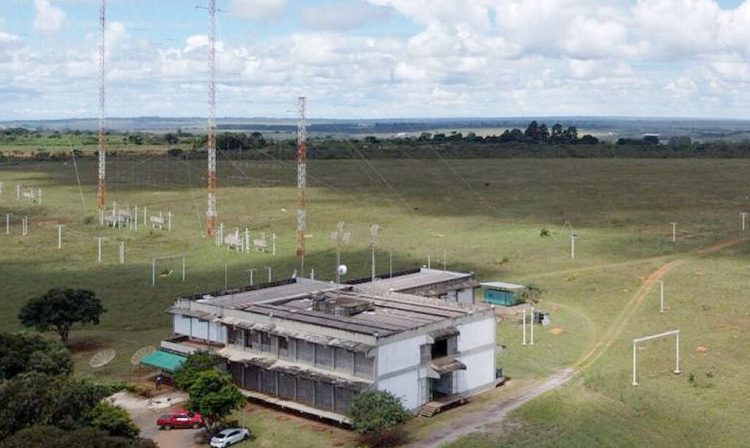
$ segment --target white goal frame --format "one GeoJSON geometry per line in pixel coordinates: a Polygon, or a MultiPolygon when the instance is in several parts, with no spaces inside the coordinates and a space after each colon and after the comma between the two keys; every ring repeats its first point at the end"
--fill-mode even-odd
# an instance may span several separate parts
{"type": "Polygon", "coordinates": [[[157,257],[153,257],[152,262],[152,286],[155,287],[156,285],[156,262],[159,260],[177,259],[180,258],[182,259],[182,282],[185,282],[186,276],[186,262],[184,253],[177,255],[165,256],[157,257]]]}
{"type": "Polygon", "coordinates": [[[654,335],[633,339],[633,345],[632,360],[633,364],[632,371],[632,385],[637,386],[638,384],[636,375],[637,355],[637,349],[638,343],[669,336],[676,336],[675,342],[676,354],[676,360],[675,369],[673,373],[677,374],[681,373],[680,368],[680,351],[679,340],[680,330],[674,330],[654,335]]]}

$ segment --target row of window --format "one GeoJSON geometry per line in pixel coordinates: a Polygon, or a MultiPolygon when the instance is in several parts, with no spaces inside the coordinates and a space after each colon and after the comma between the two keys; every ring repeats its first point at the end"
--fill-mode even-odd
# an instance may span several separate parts
{"type": "Polygon", "coordinates": [[[342,414],[348,413],[352,398],[356,392],[345,388],[322,382],[307,379],[279,372],[267,370],[256,366],[248,366],[238,363],[230,363],[229,369],[236,384],[245,389],[260,392],[272,396],[295,401],[317,408],[342,414]]]}
{"type": "Polygon", "coordinates": [[[264,332],[227,327],[227,343],[240,346],[247,350],[258,352],[282,359],[340,373],[369,379],[373,379],[373,370],[374,364],[373,359],[366,357],[364,353],[350,351],[342,348],[313,343],[301,339],[276,336],[264,332]]]}

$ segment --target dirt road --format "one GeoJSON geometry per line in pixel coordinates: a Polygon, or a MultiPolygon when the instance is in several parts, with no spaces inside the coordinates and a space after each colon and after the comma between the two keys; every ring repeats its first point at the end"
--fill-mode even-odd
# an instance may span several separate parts
{"type": "MultiPolygon", "coordinates": [[[[613,323],[605,332],[602,337],[589,351],[585,353],[570,367],[559,371],[542,381],[519,391],[495,405],[460,414],[446,427],[433,433],[429,437],[409,445],[414,448],[436,447],[450,443],[470,434],[489,431],[491,427],[498,427],[509,413],[534,398],[561,386],[577,374],[593,365],[620,336],[630,319],[658,281],[672,269],[693,257],[707,255],[743,243],[747,239],[733,239],[719,242],[707,247],[695,250],[680,256],[662,265],[647,277],[633,296],[621,310],[613,323]]],[[[631,263],[619,263],[618,265],[625,265],[631,263]]],[[[605,265],[608,268],[617,265],[605,265]]]]}

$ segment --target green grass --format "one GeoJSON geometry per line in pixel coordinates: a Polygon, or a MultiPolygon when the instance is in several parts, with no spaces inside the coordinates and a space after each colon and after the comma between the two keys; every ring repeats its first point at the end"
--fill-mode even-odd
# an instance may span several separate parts
{"type": "MultiPolygon", "coordinates": [[[[481,279],[533,283],[547,291],[540,306],[552,312],[552,327],[563,329],[557,336],[538,326],[536,347],[521,347],[519,325],[511,319],[499,325],[499,342],[508,348],[498,359],[507,374],[521,381],[532,381],[573,363],[600,338],[649,273],[671,258],[716,241],[739,236],[739,215],[750,199],[745,184],[750,162],[742,160],[463,160],[313,161],[309,162],[307,269],[315,268],[317,278],[331,279],[335,256],[328,239],[338,220],[345,220],[354,237],[342,256],[353,278],[369,274],[368,228],[373,222],[382,226],[377,270],[387,271],[391,250],[395,270],[425,263],[429,254],[434,266],[442,266],[444,250],[449,269],[475,271],[481,279]],[[568,234],[577,232],[576,260],[570,260],[568,234]],[[672,220],[679,223],[677,243],[670,242],[672,220]],[[551,238],[539,237],[542,227],[551,230],[551,238]]],[[[224,288],[225,262],[230,287],[247,283],[247,269],[273,267],[275,278],[290,275],[298,265],[293,256],[296,194],[294,162],[219,160],[219,215],[226,226],[279,235],[277,257],[262,253],[238,254],[218,248],[203,236],[205,209],[205,162],[160,158],[116,157],[108,165],[108,202],[174,212],[175,232],[113,230],[97,226],[94,218],[96,165],[90,158],[79,161],[80,191],[73,162],[22,162],[1,166],[0,224],[6,212],[15,215],[11,236],[0,226],[1,327],[9,331],[20,329],[16,316],[26,299],[55,286],[89,287],[101,296],[108,311],[99,326],[73,330],[72,341],[79,373],[120,378],[128,377],[130,355],[142,345],[155,344],[170,333],[170,321],[164,311],[178,295],[224,288]],[[187,282],[161,277],[156,288],[150,286],[150,257],[180,253],[187,254],[187,282]],[[15,200],[15,184],[44,188],[44,207],[29,206],[15,200]],[[91,371],[86,362],[97,349],[112,346],[119,354],[107,371],[91,371]],[[19,216],[31,216],[31,235],[20,237],[19,216]],[[104,236],[104,263],[96,263],[96,236],[104,236]],[[56,250],[56,223],[65,224],[63,250],[56,250]],[[117,243],[126,242],[127,264],[117,264],[117,243]]],[[[748,245],[681,264],[665,277],[669,313],[658,316],[656,290],[640,307],[623,333],[595,364],[566,386],[517,410],[502,432],[459,442],[456,446],[671,446],[684,445],[737,446],[749,435],[741,420],[750,417],[746,376],[749,317],[743,307],[747,289],[748,245]],[[673,328],[683,330],[684,375],[669,375],[669,341],[655,341],[640,352],[641,387],[628,386],[630,338],[673,328]],[[698,344],[710,348],[707,354],[694,353],[698,344]],[[686,383],[690,371],[696,374],[696,385],[686,383]]],[[[430,421],[416,420],[407,427],[416,434],[429,432],[431,426],[450,424],[450,414],[430,421]]],[[[268,446],[281,445],[284,438],[268,435],[268,446]]],[[[260,425],[290,432],[284,423],[260,425]]],[[[272,418],[260,410],[251,419],[272,418]]]]}

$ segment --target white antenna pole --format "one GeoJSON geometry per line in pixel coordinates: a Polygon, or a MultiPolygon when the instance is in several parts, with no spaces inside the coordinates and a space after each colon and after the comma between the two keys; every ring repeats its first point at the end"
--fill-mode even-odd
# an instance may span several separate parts
{"type": "Polygon", "coordinates": [[[97,256],[98,263],[101,263],[102,261],[102,239],[101,237],[97,237],[98,243],[98,258],[97,256]]]}
{"type": "Polygon", "coordinates": [[[227,262],[225,259],[224,268],[225,273],[224,278],[224,290],[227,290],[228,288],[228,267],[227,262]]]}
{"type": "Polygon", "coordinates": [[[522,345],[526,346],[527,345],[526,338],[526,309],[522,310],[522,316],[523,314],[522,320],[523,340],[522,345]]]}
{"type": "Polygon", "coordinates": [[[58,230],[58,249],[61,249],[62,247],[62,225],[58,224],[57,226],[58,230]]]}
{"type": "Polygon", "coordinates": [[[172,228],[172,215],[171,211],[168,211],[168,231],[171,232],[172,228]]]}
{"type": "Polygon", "coordinates": [[[272,281],[272,267],[270,266],[267,267],[268,275],[268,282],[271,283],[272,281]]]}
{"type": "Polygon", "coordinates": [[[10,213],[6,213],[6,234],[9,234],[10,232],[10,213]]]}
{"type": "Polygon", "coordinates": [[[746,219],[748,215],[748,213],[744,212],[742,213],[741,214],[741,220],[742,218],[741,228],[742,232],[745,232],[746,228],[746,219]]]}
{"type": "Polygon", "coordinates": [[[676,222],[672,222],[672,242],[676,242],[676,228],[677,224],[676,222]]]}
{"type": "Polygon", "coordinates": [[[137,233],[138,229],[138,221],[139,223],[138,214],[138,206],[135,206],[134,214],[134,218],[133,222],[134,226],[134,229],[137,233]]]}
{"type": "Polygon", "coordinates": [[[272,256],[276,256],[276,243],[277,237],[275,233],[272,233],[272,256]]]}
{"type": "Polygon", "coordinates": [[[431,257],[429,254],[427,257],[427,268],[430,269],[431,269],[431,257]]]}
{"type": "Polygon", "coordinates": [[[315,273],[314,269],[315,268],[311,269],[310,274],[310,279],[313,280],[315,279],[315,273]]]}
{"type": "Polygon", "coordinates": [[[156,261],[156,259],[155,256],[152,260],[152,286],[155,286],[156,282],[156,271],[155,267],[156,261]]]}
{"type": "Polygon", "coordinates": [[[664,284],[663,280],[659,280],[660,288],[660,313],[664,313],[664,284]]]}
{"type": "Polygon", "coordinates": [[[120,264],[124,264],[125,262],[125,244],[124,242],[120,242],[119,253],[119,258],[120,264]]]}
{"type": "Polygon", "coordinates": [[[632,372],[632,383],[633,387],[638,385],[636,373],[636,367],[637,359],[636,355],[637,347],[637,343],[634,339],[633,343],[632,352],[632,365],[633,363],[632,372]]]}
{"type": "Polygon", "coordinates": [[[530,345],[534,345],[534,326],[535,322],[534,311],[534,307],[532,304],[531,308],[530,323],[530,345]]]}
{"type": "Polygon", "coordinates": [[[376,223],[370,226],[370,235],[371,257],[371,281],[375,282],[376,272],[376,246],[378,242],[378,235],[379,227],[376,223]]]}
{"type": "Polygon", "coordinates": [[[677,330],[676,335],[676,366],[674,371],[675,375],[681,373],[680,366],[680,349],[679,334],[679,330],[677,330]]]}

